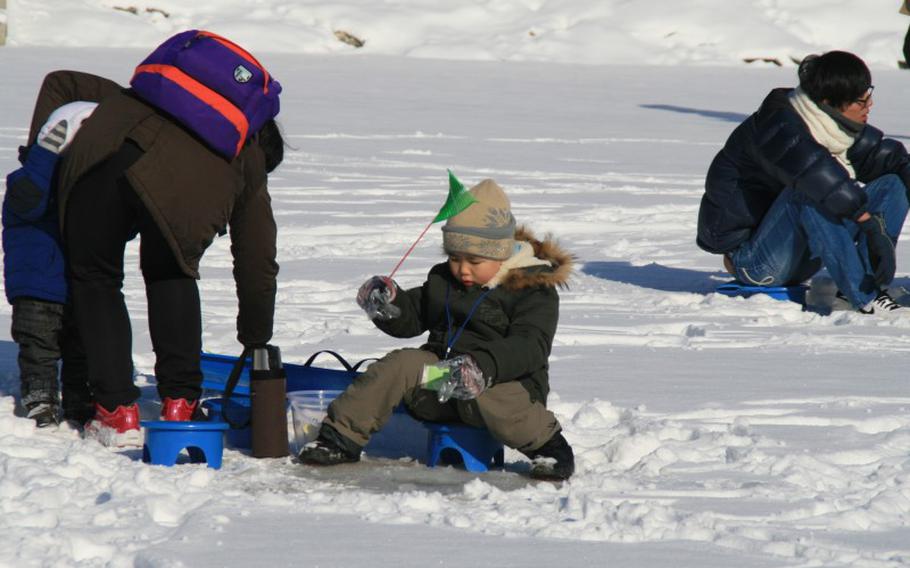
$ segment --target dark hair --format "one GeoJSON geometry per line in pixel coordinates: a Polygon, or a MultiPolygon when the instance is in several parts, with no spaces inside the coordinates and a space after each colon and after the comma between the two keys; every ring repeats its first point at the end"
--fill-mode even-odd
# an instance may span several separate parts
{"type": "Polygon", "coordinates": [[[269,174],[283,162],[285,143],[278,125],[274,119],[271,119],[264,124],[257,135],[258,143],[262,150],[265,156],[265,162],[266,170],[269,174]]]}
{"type": "Polygon", "coordinates": [[[810,55],[803,59],[798,70],[800,88],[816,103],[825,102],[832,107],[839,108],[860,99],[871,87],[871,73],[862,59],[852,53],[841,51],[830,51],[820,55],[810,55]]]}

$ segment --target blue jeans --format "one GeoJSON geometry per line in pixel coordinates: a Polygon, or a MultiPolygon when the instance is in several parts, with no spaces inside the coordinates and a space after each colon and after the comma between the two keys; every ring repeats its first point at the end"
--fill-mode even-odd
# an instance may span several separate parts
{"type": "MultiPolygon", "coordinates": [[[[750,239],[730,254],[737,278],[747,284],[763,286],[781,286],[797,284],[808,279],[824,265],[839,289],[855,307],[863,307],[877,297],[878,288],[873,278],[865,237],[855,222],[832,217],[820,209],[805,196],[796,192],[791,188],[786,188],[777,198],[750,239]]],[[[868,198],[867,208],[870,213],[882,215],[889,234],[896,243],[908,211],[907,189],[897,175],[885,175],[868,184],[865,188],[868,198]]]]}

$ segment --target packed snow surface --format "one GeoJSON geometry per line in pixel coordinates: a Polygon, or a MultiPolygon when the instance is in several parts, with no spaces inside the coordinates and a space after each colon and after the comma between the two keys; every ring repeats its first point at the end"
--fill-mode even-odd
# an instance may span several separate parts
{"type": "MultiPolygon", "coordinates": [[[[11,1],[10,47],[0,49],[0,170],[12,171],[42,76],[56,67],[95,71],[125,84],[145,52],[183,27],[209,27],[250,46],[284,86],[280,119],[290,148],[269,184],[279,229],[280,282],[274,338],[287,361],[300,362],[319,349],[334,349],[353,361],[421,343],[384,337],[359,311],[352,296],[370,274],[387,274],[437,210],[446,194],[446,167],[470,184],[492,176],[508,191],[516,217],[539,234],[551,233],[578,258],[578,272],[561,296],[561,317],[552,357],[550,403],[577,455],[577,474],[567,484],[530,483],[525,457],[509,449],[504,470],[479,475],[379,457],[332,469],[310,469],[288,459],[260,460],[228,448],[220,471],[188,463],[169,468],[144,465],[137,450],[112,452],[66,428],[40,431],[14,411],[18,388],[15,346],[5,331],[0,345],[0,566],[346,566],[496,566],[895,567],[910,564],[910,394],[907,387],[910,317],[882,319],[840,311],[826,316],[766,297],[728,298],[712,292],[726,278],[718,258],[699,251],[693,240],[706,167],[735,125],[755,109],[769,89],[796,83],[789,56],[843,46],[875,63],[872,123],[899,140],[910,140],[910,74],[892,69],[908,19],[886,2],[621,2],[617,1],[377,2],[122,2],[140,7],[138,15],[113,10],[111,1],[11,1]],[[352,48],[324,35],[339,27],[366,38],[365,56],[340,57],[352,48]],[[785,67],[745,65],[738,59],[751,52],[784,58],[785,67]]],[[[234,354],[236,306],[228,238],[221,238],[205,254],[201,284],[206,350],[234,354]]],[[[153,366],[136,245],[129,246],[125,295],[133,317],[134,353],[145,418],[156,415],[153,366]]],[[[442,256],[440,232],[434,227],[395,277],[403,287],[416,286],[442,256]]],[[[899,246],[897,286],[910,286],[910,249],[899,246]]],[[[0,328],[9,330],[10,308],[2,307],[0,328]]]]}

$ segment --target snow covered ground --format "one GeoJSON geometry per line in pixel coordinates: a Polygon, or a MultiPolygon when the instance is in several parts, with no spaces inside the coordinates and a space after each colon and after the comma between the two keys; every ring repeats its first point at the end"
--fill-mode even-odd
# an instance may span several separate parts
{"type": "MultiPolygon", "coordinates": [[[[333,348],[353,361],[408,344],[378,333],[352,302],[357,287],[367,276],[389,272],[446,195],[446,167],[470,184],[491,176],[507,188],[517,217],[540,233],[551,232],[580,258],[578,275],[562,297],[561,321],[552,359],[550,402],[576,451],[579,472],[565,485],[526,482],[524,457],[509,451],[506,471],[480,475],[385,460],[313,472],[290,459],[258,460],[228,449],[221,471],[193,465],[146,467],[136,451],[112,452],[67,430],[39,431],[13,411],[18,388],[14,346],[5,330],[0,339],[0,566],[426,566],[431,565],[705,567],[858,566],[875,568],[910,565],[910,394],[906,384],[910,318],[889,321],[840,312],[825,317],[770,298],[730,299],[711,292],[724,278],[717,259],[694,245],[695,219],[706,167],[732,128],[757,106],[769,88],[794,84],[793,67],[604,65],[586,66],[540,62],[450,61],[376,55],[257,54],[284,85],[281,119],[291,150],[270,183],[279,227],[281,273],[275,339],[288,361],[301,362],[318,349],[333,348]]],[[[0,171],[12,170],[42,75],[55,67],[94,71],[124,82],[148,48],[99,49],[71,32],[55,44],[36,31],[24,40],[0,51],[0,171]]],[[[202,287],[206,350],[233,354],[235,303],[227,238],[217,240],[204,259],[202,287]]],[[[902,141],[910,140],[908,73],[875,68],[876,99],[871,122],[902,141]]],[[[145,326],[144,296],[133,246],[125,292],[133,317],[138,371],[151,374],[154,360],[145,326]]],[[[440,255],[440,231],[433,229],[397,275],[402,286],[416,285],[440,255]]],[[[886,49],[896,51],[904,22],[887,3],[892,25],[886,49]]],[[[910,248],[899,249],[898,284],[910,287],[910,248]]],[[[845,27],[855,37],[883,36],[871,14],[868,26],[845,27]]],[[[139,376],[149,417],[155,400],[152,378],[139,376]]],[[[307,4],[310,11],[354,9],[352,2],[307,4]]],[[[591,2],[590,6],[635,12],[639,3],[591,2]]],[[[291,2],[258,2],[253,13],[273,14],[291,2]]],[[[153,46],[171,31],[159,22],[158,36],[129,33],[153,46]]],[[[68,3],[67,17],[101,3],[68,3]]],[[[9,307],[0,307],[0,331],[9,329],[9,307]]],[[[691,2],[696,13],[728,3],[691,2]]],[[[468,48],[489,48],[483,37],[464,40],[468,48]]],[[[780,9],[777,2],[760,2],[748,10],[780,9]]],[[[568,59],[569,47],[560,46],[550,59],[568,59]]],[[[12,1],[12,15],[34,2],[12,1]]],[[[555,17],[559,3],[538,2],[555,17]]],[[[829,22],[818,37],[836,37],[829,22]]],[[[520,50],[491,58],[520,59],[520,50]]],[[[200,14],[216,2],[196,2],[200,14]]],[[[735,20],[718,7],[717,20],[735,20]]],[[[177,2],[148,3],[168,9],[177,2]]]]}
{"type": "Polygon", "coordinates": [[[362,53],[427,58],[629,64],[739,64],[746,58],[772,58],[787,66],[807,54],[836,48],[856,51],[876,67],[895,68],[908,18],[898,15],[899,0],[686,0],[430,0],[194,0],[8,0],[10,19],[9,44],[14,46],[109,47],[147,47],[180,30],[200,27],[222,33],[252,50],[318,54],[362,53]],[[336,39],[336,32],[343,32],[364,43],[359,49],[336,39]]]}

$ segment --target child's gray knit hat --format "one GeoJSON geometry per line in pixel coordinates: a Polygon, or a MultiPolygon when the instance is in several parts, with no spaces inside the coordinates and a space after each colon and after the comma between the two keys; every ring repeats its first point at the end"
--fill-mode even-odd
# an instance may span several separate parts
{"type": "Polygon", "coordinates": [[[442,228],[443,234],[443,247],[447,253],[461,253],[496,260],[507,260],[513,253],[516,222],[511,212],[509,200],[502,188],[491,179],[486,179],[469,190],[476,201],[459,214],[450,218],[442,228]]]}

